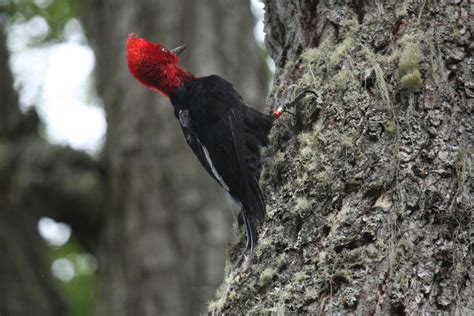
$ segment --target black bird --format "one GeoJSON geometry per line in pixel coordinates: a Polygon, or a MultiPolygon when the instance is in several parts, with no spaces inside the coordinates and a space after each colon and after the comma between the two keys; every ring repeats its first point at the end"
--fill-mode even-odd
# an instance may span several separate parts
{"type": "Polygon", "coordinates": [[[205,169],[228,193],[241,208],[240,219],[245,226],[247,239],[245,250],[238,264],[244,259],[250,263],[257,241],[257,225],[263,223],[265,214],[265,201],[259,185],[259,180],[261,171],[260,148],[268,144],[268,135],[274,119],[279,117],[283,112],[283,108],[279,108],[271,117],[245,105],[241,97],[227,80],[215,75],[198,78],[178,66],[179,60],[178,54],[184,50],[184,45],[170,51],[161,45],[136,37],[132,32],[127,43],[127,56],[129,69],[136,79],[147,87],[168,97],[174,107],[174,113],[179,122],[187,142],[205,169]]]}

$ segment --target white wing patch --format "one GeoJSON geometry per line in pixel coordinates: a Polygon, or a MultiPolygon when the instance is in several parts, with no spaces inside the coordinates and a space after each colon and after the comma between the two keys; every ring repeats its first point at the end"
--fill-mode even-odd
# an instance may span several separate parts
{"type": "Polygon", "coordinates": [[[179,120],[182,126],[189,128],[190,126],[190,119],[191,121],[189,110],[180,110],[179,113],[179,120]]]}
{"type": "Polygon", "coordinates": [[[208,151],[206,147],[199,142],[202,147],[207,161],[213,173],[213,174],[223,188],[227,191],[229,191],[229,188],[225,183],[222,178],[218,173],[213,164],[208,151]]]}
{"type": "MultiPolygon", "coordinates": [[[[211,169],[214,176],[218,181],[223,188],[228,192],[229,192],[229,188],[225,183],[222,178],[218,173],[213,164],[208,151],[206,147],[201,143],[199,139],[195,136],[196,139],[199,144],[202,148],[204,152],[207,162],[211,169]]],[[[190,128],[191,117],[190,116],[189,110],[180,110],[179,113],[179,120],[182,126],[186,128],[190,128]]]]}

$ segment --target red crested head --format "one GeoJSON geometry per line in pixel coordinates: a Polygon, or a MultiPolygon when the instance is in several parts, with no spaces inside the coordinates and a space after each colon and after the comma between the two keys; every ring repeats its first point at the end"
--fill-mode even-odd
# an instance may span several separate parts
{"type": "Polygon", "coordinates": [[[127,60],[130,71],[137,80],[147,87],[153,90],[163,94],[168,97],[182,87],[185,82],[195,79],[193,75],[182,69],[178,66],[179,60],[178,54],[184,50],[185,46],[181,46],[173,50],[169,50],[163,46],[157,43],[150,42],[142,38],[136,37],[134,33],[131,33],[127,42],[127,60]]]}

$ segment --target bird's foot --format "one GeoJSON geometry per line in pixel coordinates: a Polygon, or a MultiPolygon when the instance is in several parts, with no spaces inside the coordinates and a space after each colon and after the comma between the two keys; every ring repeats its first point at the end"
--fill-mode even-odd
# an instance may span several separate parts
{"type": "Polygon", "coordinates": [[[277,119],[285,112],[289,112],[287,108],[295,106],[302,98],[308,94],[313,94],[314,96],[318,96],[316,92],[312,90],[304,90],[293,100],[285,104],[280,106],[275,110],[274,110],[272,114],[275,119],[277,119]]]}

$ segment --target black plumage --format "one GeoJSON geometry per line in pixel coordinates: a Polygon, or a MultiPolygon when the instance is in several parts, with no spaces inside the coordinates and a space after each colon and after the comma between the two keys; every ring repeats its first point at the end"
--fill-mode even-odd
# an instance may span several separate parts
{"type": "Polygon", "coordinates": [[[242,221],[246,228],[247,242],[243,257],[252,258],[257,240],[257,225],[263,222],[265,214],[265,202],[259,183],[261,169],[260,154],[260,148],[268,144],[268,137],[274,118],[245,105],[242,99],[229,82],[216,75],[205,77],[186,82],[181,88],[170,95],[175,115],[180,122],[186,141],[209,174],[218,182],[241,207],[242,221]]]}
{"type": "Polygon", "coordinates": [[[261,169],[260,148],[268,144],[268,135],[274,119],[279,117],[285,110],[281,107],[270,116],[246,106],[240,96],[227,81],[215,75],[199,78],[179,67],[179,54],[186,46],[170,50],[160,44],[137,37],[132,32],[127,41],[127,61],[130,71],[137,80],[150,89],[169,97],[174,107],[174,113],[179,121],[188,144],[209,174],[218,182],[241,207],[239,221],[246,225],[247,243],[242,258],[250,259],[253,255],[257,240],[257,226],[265,220],[265,202],[259,183],[261,169]]]}

